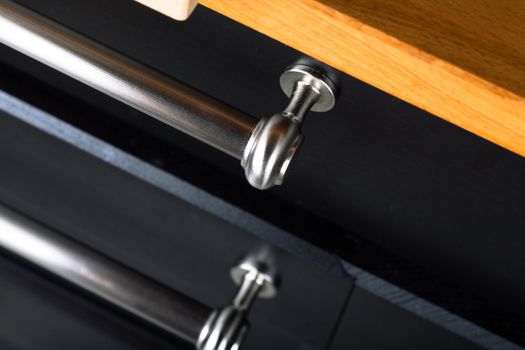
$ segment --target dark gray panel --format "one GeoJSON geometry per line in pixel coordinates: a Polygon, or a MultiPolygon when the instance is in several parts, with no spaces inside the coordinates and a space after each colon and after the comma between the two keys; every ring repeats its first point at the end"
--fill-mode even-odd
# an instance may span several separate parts
{"type": "Polygon", "coordinates": [[[392,349],[459,350],[473,350],[482,348],[475,345],[426,321],[407,311],[378,297],[373,295],[359,287],[355,287],[353,294],[331,349],[336,350],[358,349],[363,350],[392,349]]]}
{"type": "MultiPolygon", "coordinates": [[[[444,335],[446,339],[461,339],[465,342],[471,343],[472,346],[478,346],[485,349],[512,350],[523,350],[520,346],[496,334],[441,307],[383,279],[345,261],[344,266],[346,271],[355,278],[354,289],[361,294],[370,295],[364,300],[374,300],[371,310],[378,310],[376,317],[382,317],[383,313],[380,308],[385,308],[386,321],[394,319],[402,325],[406,323],[407,319],[423,324],[428,332],[428,337],[434,337],[439,338],[444,335]],[[376,304],[384,305],[379,308],[376,304]]],[[[349,308],[344,318],[349,318],[348,312],[354,312],[356,308],[353,304],[356,299],[352,298],[349,308]]],[[[345,335],[347,331],[343,326],[338,330],[345,335]]],[[[419,342],[415,340],[414,345],[418,348],[419,342]]],[[[439,289],[438,281],[434,288],[439,289]]],[[[515,325],[516,329],[521,329],[519,325],[515,325]]],[[[338,337],[342,337],[349,341],[345,337],[338,334],[338,337]]],[[[437,344],[442,344],[440,339],[437,344]]]]}

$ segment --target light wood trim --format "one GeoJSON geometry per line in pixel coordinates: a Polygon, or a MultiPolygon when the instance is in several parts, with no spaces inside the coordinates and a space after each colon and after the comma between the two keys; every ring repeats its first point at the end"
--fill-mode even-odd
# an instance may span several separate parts
{"type": "Polygon", "coordinates": [[[525,151],[525,1],[519,0],[422,0],[416,1],[386,0],[199,0],[201,4],[309,55],[374,86],[523,156],[525,151]]]}
{"type": "Polygon", "coordinates": [[[136,1],[161,13],[176,20],[181,21],[187,20],[195,8],[197,4],[197,0],[136,0],[136,1]]]}

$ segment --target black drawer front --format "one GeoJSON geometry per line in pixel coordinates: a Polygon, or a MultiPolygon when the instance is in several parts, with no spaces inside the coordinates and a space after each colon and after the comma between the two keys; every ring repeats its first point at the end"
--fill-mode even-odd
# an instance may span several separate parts
{"type": "MultiPolygon", "coordinates": [[[[525,290],[520,239],[525,223],[524,187],[525,163],[523,159],[349,77],[338,75],[342,93],[335,109],[326,115],[310,115],[305,125],[306,142],[284,186],[264,194],[246,186],[238,162],[79,84],[2,47],[0,56],[6,74],[13,66],[46,83],[39,88],[54,87],[40,96],[26,93],[23,79],[2,80],[2,87],[78,126],[202,188],[349,260],[354,259],[368,269],[499,333],[519,341],[524,341],[522,296],[525,290]],[[414,280],[395,259],[374,260],[364,256],[372,242],[377,243],[422,271],[414,280]],[[433,288],[436,280],[460,293],[451,296],[433,288]],[[157,141],[148,143],[148,136],[157,141]]],[[[129,1],[70,1],[66,7],[60,0],[18,0],[26,5],[172,77],[255,116],[268,116],[281,109],[287,100],[278,87],[278,77],[286,66],[303,58],[301,54],[201,7],[187,23],[177,23],[129,1]]],[[[92,198],[92,206],[100,209],[99,224],[112,215],[101,204],[110,205],[121,226],[130,218],[135,223],[152,210],[191,232],[201,220],[185,191],[169,194],[165,190],[153,190],[155,199],[141,207],[116,201],[109,190],[125,193],[127,200],[143,198],[143,192],[126,193],[136,180],[107,189],[83,182],[80,172],[68,186],[92,198]],[[170,217],[171,212],[191,212],[180,221],[170,217]]],[[[185,282],[161,267],[169,258],[187,262],[184,257],[169,257],[169,248],[176,243],[166,230],[148,241],[159,241],[159,262],[154,265],[144,253],[143,233],[134,226],[128,234],[122,231],[93,236],[88,233],[99,226],[74,234],[77,238],[134,266],[143,258],[143,270],[160,279],[190,285],[191,275],[185,282]],[[120,250],[121,240],[128,245],[120,250]]],[[[224,274],[243,249],[251,249],[255,243],[246,242],[245,231],[260,232],[256,242],[269,238],[267,232],[246,224],[244,210],[240,215],[244,231],[225,240],[220,234],[209,234],[210,245],[239,244],[239,251],[230,252],[216,271],[224,274]]],[[[65,203],[56,214],[39,213],[36,205],[25,204],[13,192],[9,200],[31,214],[66,231],[65,216],[89,226],[88,220],[65,203]]],[[[223,214],[222,204],[209,204],[205,199],[205,212],[215,213],[202,222],[209,226],[233,219],[238,212],[223,214]]],[[[303,244],[285,244],[289,238],[274,238],[273,243],[326,265],[325,255],[304,254],[303,244]]],[[[208,296],[212,305],[224,303],[234,288],[227,278],[221,278],[225,290],[222,295],[208,296]]],[[[310,343],[321,344],[327,337],[328,325],[321,336],[314,332],[310,343]]],[[[346,292],[330,285],[337,297],[334,303],[340,305],[346,292]]],[[[96,183],[105,183],[106,175],[93,172],[96,183]]],[[[52,189],[40,194],[42,203],[47,203],[52,189]]],[[[287,326],[292,334],[303,332],[301,326],[287,326]]],[[[150,223],[161,232],[163,222],[150,223]]],[[[32,190],[43,191],[36,182],[32,190]]],[[[197,249],[199,243],[186,249],[197,249]]],[[[201,253],[207,258],[212,252],[201,253]]]]}
{"type": "MultiPolygon", "coordinates": [[[[521,180],[525,174],[524,159],[347,76],[338,74],[342,92],[334,110],[322,115],[310,115],[304,127],[306,141],[290,172],[286,185],[272,191],[272,195],[305,211],[322,217],[344,228],[348,233],[378,242],[480,299],[480,313],[488,307],[496,314],[498,310],[525,315],[520,298],[525,292],[525,280],[521,272],[523,246],[519,244],[525,222],[525,183],[521,180]]],[[[287,66],[303,58],[301,54],[199,6],[188,22],[176,22],[127,0],[105,1],[70,1],[66,7],[61,0],[19,0],[17,1],[168,75],[254,116],[269,116],[282,108],[287,100],[278,87],[279,76],[287,66]]],[[[138,125],[195,157],[211,164],[252,202],[263,202],[266,195],[251,189],[245,183],[238,162],[134,112],[64,78],[51,78],[59,88],[110,111],[128,123],[138,125]]],[[[2,60],[31,71],[23,60],[2,50],[2,60]]],[[[218,179],[208,179],[208,183],[216,183],[218,179]]]]}

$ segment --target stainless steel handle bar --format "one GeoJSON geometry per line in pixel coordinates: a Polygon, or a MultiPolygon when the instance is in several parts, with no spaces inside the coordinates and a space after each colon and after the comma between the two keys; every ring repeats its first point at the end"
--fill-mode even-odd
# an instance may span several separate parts
{"type": "Polygon", "coordinates": [[[302,139],[299,126],[308,110],[325,111],[333,107],[335,87],[329,79],[316,71],[302,66],[286,71],[281,80],[281,86],[291,98],[289,106],[281,113],[271,118],[258,120],[200,93],[75,32],[9,0],[0,0],[0,42],[108,95],[222,151],[240,160],[249,182],[256,188],[264,189],[281,184],[289,164],[302,139]]]}
{"type": "Polygon", "coordinates": [[[245,146],[257,122],[252,118],[224,105],[162,75],[157,72],[70,30],[36,13],[8,0],[0,0],[0,42],[108,95],[191,136],[211,145],[232,156],[240,159],[245,146]]]}
{"type": "Polygon", "coordinates": [[[67,238],[43,225],[0,205],[0,247],[5,249],[66,280],[134,314],[191,343],[196,343],[203,327],[212,311],[209,307],[148,278],[126,267],[67,238]]]}
{"type": "Polygon", "coordinates": [[[232,277],[239,286],[239,290],[231,303],[223,308],[215,310],[187,296],[153,280],[87,247],[82,245],[43,225],[0,204],[0,247],[96,295],[192,344],[199,350],[239,350],[248,328],[247,315],[252,304],[256,298],[273,298],[277,292],[274,282],[275,278],[271,272],[262,272],[267,269],[263,262],[253,259],[246,259],[231,270],[232,277]]]}

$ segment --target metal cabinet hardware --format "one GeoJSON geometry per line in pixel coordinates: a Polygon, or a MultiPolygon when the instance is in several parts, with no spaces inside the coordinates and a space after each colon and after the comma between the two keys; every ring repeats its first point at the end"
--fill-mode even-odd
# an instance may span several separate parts
{"type": "Polygon", "coordinates": [[[86,247],[81,245],[46,227],[1,205],[0,206],[0,247],[86,290],[135,315],[193,344],[200,350],[238,350],[248,329],[246,316],[251,305],[257,296],[267,298],[275,297],[276,291],[273,274],[266,271],[265,265],[253,260],[246,260],[232,270],[232,277],[240,286],[237,294],[230,305],[218,310],[213,310],[209,307],[181,293],[169,288],[86,247]]]}
{"type": "Polygon", "coordinates": [[[197,349],[203,350],[239,349],[248,329],[248,324],[246,317],[252,304],[257,297],[264,298],[273,298],[276,294],[275,277],[267,271],[266,267],[255,261],[246,260],[231,270],[233,280],[239,285],[239,289],[231,304],[221,309],[216,310],[211,314],[202,330],[197,343],[197,349]]]}
{"type": "Polygon", "coordinates": [[[280,113],[268,118],[264,118],[260,120],[252,134],[244,151],[241,163],[245,170],[246,177],[252,186],[261,189],[266,189],[276,185],[281,185],[291,160],[301,144],[303,137],[300,126],[309,111],[323,112],[331,110],[335,103],[335,86],[328,78],[318,71],[305,65],[295,65],[283,73],[280,80],[281,87],[290,100],[288,106],[280,113]]]}
{"type": "Polygon", "coordinates": [[[293,67],[284,73],[281,79],[281,86],[291,98],[289,105],[284,111],[270,118],[258,120],[223,104],[191,88],[166,77],[153,70],[39,15],[8,0],[0,0],[0,42],[102,92],[240,160],[250,183],[258,189],[266,189],[282,183],[290,162],[303,138],[299,128],[307,111],[327,111],[334,105],[335,88],[332,82],[314,69],[304,66],[293,67]]]}

